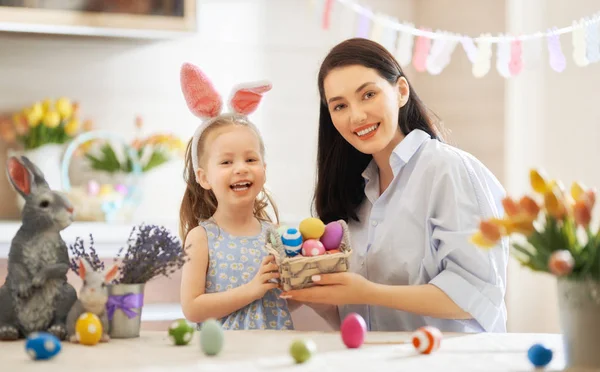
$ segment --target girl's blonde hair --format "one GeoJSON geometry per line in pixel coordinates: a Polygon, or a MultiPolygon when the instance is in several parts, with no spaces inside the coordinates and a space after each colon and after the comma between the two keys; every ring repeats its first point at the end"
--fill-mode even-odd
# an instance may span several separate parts
{"type": "MultiPolygon", "coordinates": [[[[184,178],[187,186],[184,194],[180,208],[180,236],[183,242],[189,231],[198,226],[200,221],[206,220],[212,217],[218,207],[218,202],[212,190],[207,190],[201,187],[196,180],[196,173],[193,165],[192,156],[192,149],[193,137],[187,144],[185,159],[184,178]]],[[[253,130],[257,136],[260,146],[261,157],[265,159],[265,148],[264,143],[259,131],[252,123],[242,116],[232,115],[224,116],[214,120],[202,133],[198,141],[198,158],[203,159],[206,140],[210,133],[217,129],[232,125],[246,126],[253,130]]],[[[253,213],[258,220],[279,224],[279,216],[277,207],[273,199],[264,187],[257,197],[254,203],[253,213]],[[271,206],[275,215],[275,220],[274,222],[266,211],[269,205],[271,206]]]]}

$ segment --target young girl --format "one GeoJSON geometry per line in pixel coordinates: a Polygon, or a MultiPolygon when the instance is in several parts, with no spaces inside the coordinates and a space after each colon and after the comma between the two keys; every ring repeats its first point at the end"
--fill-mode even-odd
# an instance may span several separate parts
{"type": "Polygon", "coordinates": [[[315,194],[316,213],[326,223],[340,218],[348,221],[353,250],[349,273],[322,275],[312,279],[321,286],[284,293],[283,297],[315,303],[338,305],[341,319],[351,312],[361,313],[371,331],[412,331],[429,324],[447,332],[505,332],[507,316],[504,300],[508,257],[508,243],[505,239],[494,249],[484,251],[470,243],[469,238],[478,228],[480,219],[501,216],[504,190],[492,173],[472,155],[444,143],[428,112],[407,80],[399,64],[383,46],[366,39],[349,39],[334,47],[322,63],[318,81],[321,98],[318,149],[318,177],[315,194]]]}
{"type": "Polygon", "coordinates": [[[246,117],[257,108],[263,94],[272,88],[269,83],[252,84],[236,89],[229,103],[233,112],[221,114],[222,100],[209,80],[198,67],[186,63],[181,70],[182,91],[190,110],[205,121],[197,129],[186,150],[186,189],[180,211],[181,236],[190,259],[183,268],[181,288],[181,302],[184,315],[191,321],[200,323],[210,318],[220,319],[224,329],[294,329],[286,300],[278,298],[280,291],[275,282],[279,275],[273,258],[265,250],[265,237],[271,221],[265,209],[271,204],[278,219],[275,205],[264,190],[265,179],[264,144],[257,129],[246,117]]]}

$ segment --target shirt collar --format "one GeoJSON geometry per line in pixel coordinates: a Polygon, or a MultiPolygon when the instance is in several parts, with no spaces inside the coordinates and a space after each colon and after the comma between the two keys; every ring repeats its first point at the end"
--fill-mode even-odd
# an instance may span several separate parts
{"type": "MultiPolygon", "coordinates": [[[[431,138],[429,134],[420,129],[413,129],[394,149],[390,157],[390,162],[395,174],[398,167],[408,163],[424,142],[431,138]]],[[[368,181],[377,175],[377,167],[375,161],[372,159],[362,174],[363,178],[368,181]]]]}

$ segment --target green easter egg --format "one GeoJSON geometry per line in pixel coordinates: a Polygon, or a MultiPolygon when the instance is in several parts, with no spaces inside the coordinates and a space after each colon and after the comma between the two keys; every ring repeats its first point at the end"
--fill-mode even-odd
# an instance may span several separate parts
{"type": "Polygon", "coordinates": [[[174,344],[179,346],[183,345],[187,345],[192,339],[194,332],[194,327],[184,319],[178,319],[171,324],[168,331],[169,337],[174,344]]]}
{"type": "Polygon", "coordinates": [[[220,323],[214,319],[209,319],[202,323],[200,330],[200,343],[202,351],[207,355],[211,356],[216,355],[220,353],[222,349],[224,341],[224,333],[220,323]]]}
{"type": "Polygon", "coordinates": [[[291,345],[290,349],[290,353],[294,360],[298,363],[303,363],[310,359],[312,355],[316,352],[316,344],[311,340],[300,339],[294,341],[291,345]]]}

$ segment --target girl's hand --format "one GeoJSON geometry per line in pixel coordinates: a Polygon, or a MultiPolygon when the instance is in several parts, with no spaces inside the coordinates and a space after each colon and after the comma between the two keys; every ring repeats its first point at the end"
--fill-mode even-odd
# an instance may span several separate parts
{"type": "Polygon", "coordinates": [[[363,304],[368,303],[368,297],[373,291],[375,284],[369,281],[362,276],[355,273],[346,272],[329,274],[316,275],[311,279],[318,285],[308,288],[288,291],[281,294],[280,298],[292,299],[298,301],[335,305],[358,304],[363,304]]]}
{"type": "Polygon", "coordinates": [[[279,287],[278,283],[269,282],[270,280],[279,278],[278,265],[274,262],[275,257],[271,255],[264,258],[258,271],[253,279],[247,284],[253,299],[256,300],[262,298],[267,291],[279,287]]]}

